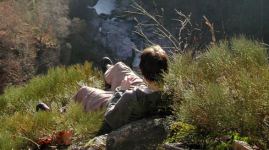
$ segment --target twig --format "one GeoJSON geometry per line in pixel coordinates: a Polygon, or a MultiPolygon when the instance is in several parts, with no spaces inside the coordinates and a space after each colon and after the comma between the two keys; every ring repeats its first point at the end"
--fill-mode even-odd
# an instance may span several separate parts
{"type": "MultiPolygon", "coordinates": [[[[185,50],[189,45],[190,39],[194,30],[188,28],[192,28],[191,19],[190,20],[191,14],[187,15],[186,15],[181,12],[177,10],[175,10],[176,14],[180,17],[177,19],[171,19],[178,22],[179,22],[179,29],[177,37],[176,37],[156,18],[162,18],[164,17],[157,14],[155,16],[151,14],[140,5],[138,3],[134,3],[132,6],[134,9],[134,11],[127,11],[127,13],[145,16],[146,17],[153,23],[141,23],[136,19],[138,18],[133,19],[137,22],[136,31],[133,32],[145,39],[148,43],[153,44],[155,43],[150,40],[150,38],[144,33],[143,29],[147,27],[151,27],[151,26],[156,29],[152,32],[154,36],[158,37],[161,39],[167,39],[171,44],[171,46],[162,46],[164,47],[168,47],[174,50],[174,52],[184,52],[184,48],[185,50]],[[187,36],[188,37],[183,37],[183,36],[187,36]]],[[[164,11],[163,9],[162,12],[164,11]]]]}
{"type": "MultiPolygon", "coordinates": [[[[136,14],[144,15],[151,19],[152,21],[156,23],[156,26],[158,26],[158,30],[166,37],[170,40],[177,50],[178,49],[179,49],[175,41],[177,41],[175,37],[170,33],[170,31],[165,28],[157,19],[143,8],[143,7],[136,3],[134,3],[134,6],[131,6],[139,12],[136,14]]],[[[134,11],[133,13],[135,13],[134,11]]],[[[144,33],[143,35],[145,35],[144,33]]]]}

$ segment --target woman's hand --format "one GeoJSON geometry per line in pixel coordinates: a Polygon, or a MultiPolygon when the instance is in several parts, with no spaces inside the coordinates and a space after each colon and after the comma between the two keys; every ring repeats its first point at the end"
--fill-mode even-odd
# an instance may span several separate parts
{"type": "Polygon", "coordinates": [[[133,87],[133,83],[135,83],[136,79],[134,76],[130,75],[128,76],[127,76],[123,79],[125,80],[122,80],[120,87],[121,90],[127,90],[132,88],[133,87]]]}

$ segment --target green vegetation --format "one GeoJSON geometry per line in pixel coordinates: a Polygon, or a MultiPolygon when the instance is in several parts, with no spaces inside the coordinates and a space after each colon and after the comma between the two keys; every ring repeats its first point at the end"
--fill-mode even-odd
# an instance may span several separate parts
{"type": "MultiPolygon", "coordinates": [[[[206,52],[194,58],[189,54],[175,54],[171,61],[169,74],[165,75],[165,79],[166,89],[173,94],[174,103],[173,106],[178,120],[171,127],[172,133],[167,142],[182,142],[191,145],[198,145],[208,149],[225,149],[230,148],[233,140],[241,140],[265,149],[269,146],[269,129],[268,125],[269,105],[269,69],[267,49],[258,42],[246,39],[244,36],[237,38],[233,38],[230,42],[224,41],[208,48],[206,52]]],[[[86,84],[94,87],[101,88],[103,84],[97,71],[92,69],[91,64],[87,63],[83,65],[77,65],[66,68],[62,67],[50,69],[47,75],[36,77],[23,86],[12,86],[7,88],[4,95],[0,96],[0,149],[18,149],[36,146],[33,142],[42,137],[63,130],[72,130],[74,133],[73,138],[73,142],[88,140],[95,135],[100,128],[103,120],[103,112],[89,113],[83,112],[80,105],[77,105],[72,102],[72,97],[79,87],[78,84],[86,84]],[[35,105],[40,101],[46,102],[52,108],[52,112],[35,112],[35,105]],[[58,111],[63,105],[67,105],[67,113],[61,113],[58,111]]]]}
{"type": "Polygon", "coordinates": [[[91,64],[86,62],[84,65],[77,65],[67,68],[61,67],[50,69],[47,75],[43,76],[38,76],[29,81],[29,83],[24,85],[24,86],[10,87],[5,90],[5,94],[0,97],[0,110],[1,114],[0,119],[0,149],[24,149],[28,146],[33,146],[35,145],[31,140],[35,141],[39,138],[53,134],[53,132],[58,132],[64,130],[72,130],[74,135],[73,140],[74,142],[78,141],[82,141],[94,136],[101,126],[103,119],[103,113],[102,111],[94,113],[85,113],[80,105],[74,104],[72,101],[72,97],[79,88],[79,84],[83,84],[95,87],[100,88],[103,84],[97,71],[93,70],[91,64]],[[52,108],[52,112],[35,112],[35,106],[40,101],[45,102],[52,108]],[[60,113],[59,110],[63,105],[67,105],[67,113],[60,113]]]}
{"type": "MultiPolygon", "coordinates": [[[[175,113],[180,121],[186,122],[193,126],[197,127],[198,132],[202,132],[203,136],[217,137],[223,135],[231,135],[233,138],[236,133],[237,137],[246,136],[250,138],[250,142],[258,145],[264,148],[269,145],[269,128],[266,123],[269,113],[269,70],[267,49],[258,42],[246,39],[245,37],[231,39],[231,43],[224,41],[216,45],[209,47],[206,52],[193,59],[190,54],[175,55],[170,65],[170,72],[166,76],[166,82],[168,90],[173,92],[175,113]]],[[[208,146],[209,142],[205,141],[208,146]]]]}

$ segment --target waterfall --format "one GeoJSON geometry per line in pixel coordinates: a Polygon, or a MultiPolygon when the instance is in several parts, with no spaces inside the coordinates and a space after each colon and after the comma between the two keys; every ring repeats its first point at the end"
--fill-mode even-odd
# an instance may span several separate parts
{"type": "Polygon", "coordinates": [[[110,15],[113,10],[114,10],[116,6],[115,2],[116,4],[116,0],[98,0],[97,4],[91,8],[94,8],[95,9],[98,15],[103,14],[110,15]]]}

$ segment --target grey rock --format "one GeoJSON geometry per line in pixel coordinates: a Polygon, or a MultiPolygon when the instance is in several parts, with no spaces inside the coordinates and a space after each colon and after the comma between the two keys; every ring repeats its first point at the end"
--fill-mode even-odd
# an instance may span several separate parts
{"type": "Polygon", "coordinates": [[[97,4],[98,0],[89,0],[87,1],[89,6],[92,7],[97,4]]]}
{"type": "Polygon", "coordinates": [[[187,150],[187,148],[182,147],[182,144],[180,143],[167,143],[163,145],[163,149],[166,150],[187,150]]]}
{"type": "Polygon", "coordinates": [[[168,128],[169,124],[169,123],[168,119],[144,119],[124,126],[119,129],[108,134],[107,141],[107,145],[106,145],[108,150],[123,150],[121,149],[128,150],[141,150],[141,149],[145,150],[149,150],[156,149],[163,141],[167,136],[169,132],[168,128]]]}
{"type": "Polygon", "coordinates": [[[156,119],[143,119],[126,125],[106,135],[99,136],[94,138],[87,143],[84,148],[84,149],[91,150],[105,150],[103,149],[112,150],[155,150],[163,141],[167,136],[169,133],[170,118],[160,118],[156,119]]]}
{"type": "Polygon", "coordinates": [[[116,22],[111,20],[107,20],[103,22],[101,26],[101,38],[100,40],[105,47],[109,47],[112,51],[112,53],[116,54],[119,58],[126,59],[131,57],[132,55],[132,49],[134,49],[137,47],[136,46],[131,40],[129,36],[131,26],[129,25],[131,24],[120,22],[116,22]]]}
{"type": "Polygon", "coordinates": [[[134,0],[118,0],[116,4],[116,8],[113,13],[115,13],[113,14],[119,16],[119,15],[123,16],[127,15],[126,12],[127,11],[132,10],[132,5],[134,2],[134,0]]]}
{"type": "Polygon", "coordinates": [[[253,150],[253,148],[247,143],[243,141],[238,141],[236,140],[233,144],[233,150],[253,150]]]}
{"type": "Polygon", "coordinates": [[[102,135],[94,138],[91,140],[86,144],[84,149],[91,150],[105,150],[106,148],[107,134],[106,135],[102,135]]]}

